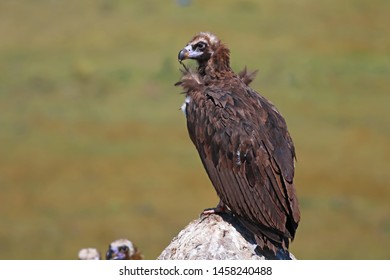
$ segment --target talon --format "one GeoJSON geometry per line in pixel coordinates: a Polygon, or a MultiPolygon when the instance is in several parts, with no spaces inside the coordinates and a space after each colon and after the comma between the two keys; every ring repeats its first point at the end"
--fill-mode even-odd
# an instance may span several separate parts
{"type": "Polygon", "coordinates": [[[216,214],[220,213],[224,213],[228,211],[227,207],[225,205],[221,200],[215,208],[208,208],[204,209],[200,216],[216,214]]]}

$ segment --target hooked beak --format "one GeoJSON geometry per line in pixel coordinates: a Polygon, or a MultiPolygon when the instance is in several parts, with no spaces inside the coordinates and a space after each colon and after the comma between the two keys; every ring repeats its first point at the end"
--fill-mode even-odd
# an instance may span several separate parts
{"type": "Polygon", "coordinates": [[[204,54],[202,53],[204,52],[199,51],[196,49],[194,50],[192,46],[189,44],[179,52],[178,56],[178,60],[181,62],[182,60],[189,59],[197,59],[204,54]]]}
{"type": "Polygon", "coordinates": [[[117,250],[109,249],[106,253],[106,259],[111,260],[121,260],[125,259],[125,254],[124,254],[121,252],[117,250]]]}
{"type": "Polygon", "coordinates": [[[189,49],[188,51],[187,47],[183,49],[179,52],[178,56],[178,60],[181,61],[186,59],[189,58],[189,53],[190,55],[189,49]]]}

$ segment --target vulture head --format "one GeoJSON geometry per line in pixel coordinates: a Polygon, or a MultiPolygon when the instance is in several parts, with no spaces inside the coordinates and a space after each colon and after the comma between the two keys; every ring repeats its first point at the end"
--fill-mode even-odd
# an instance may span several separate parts
{"type": "Polygon", "coordinates": [[[84,248],[79,251],[78,258],[80,260],[100,260],[100,252],[95,248],[84,248]]]}
{"type": "Polygon", "coordinates": [[[109,260],[124,260],[141,259],[143,258],[139,251],[137,249],[130,240],[124,239],[120,239],[111,243],[107,252],[106,253],[106,259],[109,260]]]}
{"type": "Polygon", "coordinates": [[[207,32],[201,32],[193,37],[191,41],[179,52],[178,57],[179,63],[186,59],[192,59],[197,61],[199,66],[198,72],[202,74],[212,74],[207,72],[212,72],[219,71],[217,72],[229,71],[230,69],[229,55],[230,51],[226,47],[214,34],[207,32]]]}

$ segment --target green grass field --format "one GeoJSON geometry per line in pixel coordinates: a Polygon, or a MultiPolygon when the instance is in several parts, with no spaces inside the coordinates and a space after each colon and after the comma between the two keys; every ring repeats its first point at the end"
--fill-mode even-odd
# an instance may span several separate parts
{"type": "Polygon", "coordinates": [[[259,69],[259,75],[251,86],[275,103],[285,117],[297,149],[296,184],[301,205],[302,219],[291,251],[300,259],[390,259],[390,47],[389,24],[390,2],[385,0],[311,1],[305,0],[293,1],[191,1],[189,6],[180,6],[178,1],[106,1],[17,1],[5,0],[0,2],[0,259],[75,259],[81,247],[98,247],[103,253],[112,240],[123,237],[131,239],[143,252],[147,259],[155,259],[184,226],[197,217],[204,208],[216,206],[218,200],[186,131],[185,119],[179,108],[184,100],[179,88],[172,86],[180,77],[177,53],[198,31],[213,31],[231,48],[231,65],[237,72],[246,65],[250,70],[259,69]]]}

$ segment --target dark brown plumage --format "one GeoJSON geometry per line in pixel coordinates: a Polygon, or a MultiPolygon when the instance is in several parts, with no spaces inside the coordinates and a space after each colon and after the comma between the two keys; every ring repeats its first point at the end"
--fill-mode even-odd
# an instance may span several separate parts
{"type": "Polygon", "coordinates": [[[209,177],[221,201],[215,210],[219,211],[226,208],[236,215],[249,230],[255,235],[257,243],[261,250],[270,252],[277,259],[279,250],[288,250],[289,241],[293,239],[300,219],[299,206],[293,181],[294,171],[295,149],[284,119],[272,103],[248,86],[256,73],[248,74],[245,68],[238,76],[230,67],[230,51],[214,34],[202,32],[195,36],[178,55],[179,61],[192,58],[198,62],[198,69],[194,70],[183,70],[183,76],[177,84],[183,87],[186,95],[186,100],[182,108],[186,115],[189,135],[197,150],[209,177]]]}

